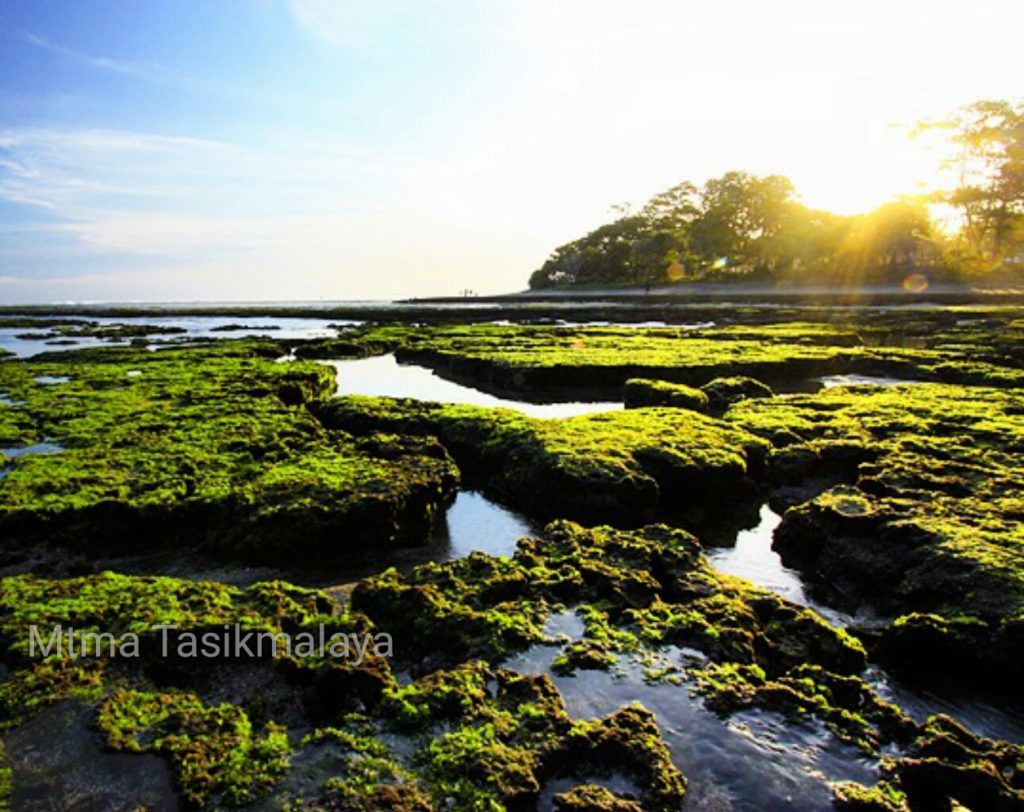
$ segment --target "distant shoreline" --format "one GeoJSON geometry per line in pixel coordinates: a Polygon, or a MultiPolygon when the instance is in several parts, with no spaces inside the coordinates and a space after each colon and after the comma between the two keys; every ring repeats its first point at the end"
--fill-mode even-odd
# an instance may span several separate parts
{"type": "Polygon", "coordinates": [[[532,318],[577,317],[617,311],[632,315],[676,313],[696,308],[737,306],[852,307],[941,307],[959,305],[998,306],[1024,305],[1024,287],[982,287],[945,283],[934,285],[923,291],[907,291],[897,286],[873,286],[854,288],[790,287],[725,283],[694,283],[683,286],[665,286],[650,288],[553,289],[484,296],[461,297],[443,296],[386,301],[166,302],[52,303],[0,305],[0,315],[55,315],[97,317],[226,316],[308,317],[370,321],[447,320],[455,316],[461,319],[492,319],[507,315],[528,315],[532,318]]]}

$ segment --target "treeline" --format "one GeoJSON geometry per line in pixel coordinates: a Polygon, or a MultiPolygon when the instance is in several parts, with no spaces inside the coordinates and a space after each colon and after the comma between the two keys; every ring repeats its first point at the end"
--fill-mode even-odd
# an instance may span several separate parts
{"type": "Polygon", "coordinates": [[[655,196],[636,213],[620,209],[618,219],[558,248],[530,279],[531,289],[568,286],[651,285],[693,280],[737,279],[838,284],[859,284],[902,280],[910,273],[925,271],[974,276],[1024,268],[1024,105],[1001,102],[978,102],[939,122],[922,123],[919,131],[942,130],[956,149],[949,165],[958,181],[952,189],[886,203],[869,214],[846,216],[807,207],[798,201],[792,182],[780,175],[759,176],[732,171],[699,187],[685,181],[655,196]],[[938,227],[931,211],[937,204],[955,212],[958,227],[950,233],[938,227]]]}

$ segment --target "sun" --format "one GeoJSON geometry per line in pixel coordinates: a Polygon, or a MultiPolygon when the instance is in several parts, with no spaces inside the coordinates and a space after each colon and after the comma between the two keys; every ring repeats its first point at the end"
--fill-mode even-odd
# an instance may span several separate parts
{"type": "Polygon", "coordinates": [[[800,192],[802,201],[809,206],[843,214],[866,213],[889,201],[906,197],[926,198],[931,193],[950,186],[953,180],[950,169],[945,166],[951,148],[938,137],[915,136],[909,124],[882,124],[866,127],[863,133],[835,130],[813,143],[800,156],[793,156],[793,165],[789,175],[800,192]]]}

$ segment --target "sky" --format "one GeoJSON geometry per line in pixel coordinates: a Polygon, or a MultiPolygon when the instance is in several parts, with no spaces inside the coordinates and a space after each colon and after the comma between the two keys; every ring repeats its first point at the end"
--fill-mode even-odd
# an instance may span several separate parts
{"type": "Polygon", "coordinates": [[[807,204],[850,214],[935,183],[940,154],[906,135],[916,120],[940,117],[975,99],[1021,97],[1019,56],[1024,7],[1018,0],[859,0],[855,2],[723,0],[719,2],[566,0],[0,0],[0,303],[91,301],[332,300],[518,291],[554,247],[608,221],[614,204],[640,205],[653,194],[684,180],[700,182],[732,169],[788,175],[807,204]]]}

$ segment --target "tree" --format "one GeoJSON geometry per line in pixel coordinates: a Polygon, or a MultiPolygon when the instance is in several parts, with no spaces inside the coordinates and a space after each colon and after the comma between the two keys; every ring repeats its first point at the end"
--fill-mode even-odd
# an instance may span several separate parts
{"type": "Polygon", "coordinates": [[[700,193],[697,187],[688,181],[673,186],[669,189],[654,196],[645,205],[640,212],[650,230],[663,232],[678,233],[685,230],[701,212],[700,203],[700,193]]]}
{"type": "Polygon", "coordinates": [[[620,218],[611,223],[601,226],[583,237],[558,247],[539,270],[531,276],[530,287],[536,289],[577,285],[613,284],[632,281],[632,260],[634,247],[644,232],[644,220],[634,215],[620,218]]]}
{"type": "Polygon", "coordinates": [[[775,270],[781,259],[776,250],[776,242],[792,214],[794,187],[788,179],[779,175],[759,177],[743,172],[728,172],[720,178],[708,180],[701,193],[701,214],[693,220],[690,231],[693,249],[712,267],[724,261],[728,268],[737,273],[775,270]]]}
{"type": "Polygon", "coordinates": [[[835,252],[835,270],[849,282],[861,282],[873,279],[886,279],[890,281],[903,278],[907,273],[936,265],[940,258],[934,235],[934,229],[928,210],[922,202],[910,199],[885,203],[869,214],[851,218],[847,231],[835,252]]]}
{"type": "Polygon", "coordinates": [[[1001,101],[980,101],[965,107],[944,121],[921,123],[917,131],[937,130],[946,131],[957,153],[946,165],[956,171],[957,184],[954,188],[936,193],[932,200],[954,206],[961,215],[960,229],[953,243],[953,259],[957,266],[970,273],[978,273],[995,269],[1024,248],[1024,105],[1001,101]]]}

